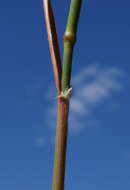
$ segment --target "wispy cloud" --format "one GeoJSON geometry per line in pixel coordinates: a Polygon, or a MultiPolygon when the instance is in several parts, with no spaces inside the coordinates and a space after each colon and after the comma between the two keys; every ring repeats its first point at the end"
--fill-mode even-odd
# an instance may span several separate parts
{"type": "Polygon", "coordinates": [[[43,146],[47,144],[47,141],[42,137],[37,137],[35,140],[35,145],[39,146],[43,146]]]}
{"type": "Polygon", "coordinates": [[[108,97],[114,92],[116,92],[122,90],[123,88],[122,80],[124,75],[119,69],[114,67],[108,68],[97,67],[97,65],[94,65],[84,69],[75,77],[73,82],[75,87],[78,89],[76,93],[74,99],[75,97],[79,100],[83,100],[82,103],[83,106],[84,104],[84,103],[90,106],[94,104],[102,103],[104,99],[108,97]],[[78,82],[77,80],[78,78],[78,82]]]}
{"type": "MultiPolygon", "coordinates": [[[[71,122],[71,117],[73,121],[72,124],[72,128],[75,128],[75,126],[79,121],[79,120],[86,119],[90,112],[92,112],[95,106],[97,106],[108,100],[109,97],[112,97],[115,92],[119,92],[123,90],[123,80],[125,75],[122,71],[115,67],[104,67],[104,68],[96,64],[82,69],[73,79],[74,89],[76,89],[76,92],[75,92],[71,102],[70,108],[71,112],[70,117],[70,124],[71,122]],[[81,116],[82,114],[82,119],[81,118],[80,114],[81,116]]],[[[80,129],[84,127],[86,125],[83,124],[79,125],[78,130],[82,130],[80,129]]]]}
{"type": "MultiPolygon", "coordinates": [[[[80,72],[75,75],[72,80],[73,92],[74,90],[70,105],[70,131],[74,133],[78,132],[79,131],[86,126],[83,121],[90,123],[87,119],[87,118],[94,108],[94,107],[99,105],[108,100],[110,102],[109,97],[113,97],[114,93],[121,92],[123,89],[123,81],[125,74],[119,69],[115,67],[102,67],[97,64],[96,64],[85,68],[81,69],[80,72]]],[[[55,118],[56,120],[56,109],[55,105],[51,108],[52,112],[52,116],[53,118],[52,120],[53,122],[55,118]]],[[[92,124],[88,124],[87,126],[91,125],[92,124]]]]}
{"type": "Polygon", "coordinates": [[[35,138],[34,144],[39,147],[45,147],[43,146],[54,144],[54,139],[51,135],[51,137],[47,136],[45,137],[41,135],[41,136],[35,138]]]}

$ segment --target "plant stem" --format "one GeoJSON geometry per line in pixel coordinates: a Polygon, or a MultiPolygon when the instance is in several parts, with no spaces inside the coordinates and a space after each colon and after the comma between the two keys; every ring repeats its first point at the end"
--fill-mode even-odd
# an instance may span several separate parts
{"type": "Polygon", "coordinates": [[[70,88],[71,71],[72,63],[73,48],[76,40],[76,37],[78,22],[81,8],[82,0],[71,0],[70,10],[67,25],[66,30],[64,36],[64,51],[63,60],[62,77],[62,92],[66,91],[65,90],[70,88]]]}
{"type": "Polygon", "coordinates": [[[62,94],[60,98],[58,100],[58,114],[57,125],[56,138],[55,153],[54,168],[53,179],[53,183],[52,190],[64,190],[65,166],[66,156],[67,139],[68,125],[69,103],[69,96],[65,95],[65,91],[68,90],[67,92],[69,92],[70,85],[71,71],[72,60],[73,50],[74,44],[76,40],[76,35],[78,22],[82,0],[71,0],[70,10],[66,30],[64,36],[64,53],[63,58],[62,77],[61,86],[62,94]],[[63,95],[65,96],[63,98],[62,95],[63,95]]]}
{"type": "Polygon", "coordinates": [[[60,98],[58,100],[58,111],[57,128],[56,137],[55,154],[54,167],[53,182],[52,189],[55,190],[63,190],[64,188],[64,184],[65,168],[66,150],[67,142],[67,138],[68,124],[68,120],[69,104],[69,100],[60,98]]]}

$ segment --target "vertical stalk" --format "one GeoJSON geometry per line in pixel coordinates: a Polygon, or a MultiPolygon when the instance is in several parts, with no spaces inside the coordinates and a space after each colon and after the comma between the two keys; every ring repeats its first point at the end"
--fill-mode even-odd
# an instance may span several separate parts
{"type": "Polygon", "coordinates": [[[70,92],[70,88],[71,68],[72,63],[73,47],[76,40],[76,35],[78,22],[82,0],[71,0],[70,10],[66,29],[64,36],[64,47],[63,64],[62,71],[61,90],[62,90],[61,94],[58,99],[58,116],[57,123],[56,138],[55,153],[54,168],[53,179],[53,183],[52,190],[64,190],[65,167],[66,155],[67,140],[68,122],[69,104],[70,92]]]}
{"type": "Polygon", "coordinates": [[[58,101],[58,113],[57,126],[56,137],[55,154],[54,167],[53,182],[52,189],[55,190],[63,190],[64,188],[65,169],[66,149],[67,144],[67,140],[68,122],[69,104],[69,100],[61,98],[59,98],[58,101]]]}
{"type": "Polygon", "coordinates": [[[72,63],[73,48],[76,41],[76,37],[78,22],[81,8],[82,0],[71,0],[71,2],[69,14],[67,25],[64,36],[64,51],[63,60],[62,77],[62,92],[66,91],[65,90],[70,88],[71,71],[72,63]]]}

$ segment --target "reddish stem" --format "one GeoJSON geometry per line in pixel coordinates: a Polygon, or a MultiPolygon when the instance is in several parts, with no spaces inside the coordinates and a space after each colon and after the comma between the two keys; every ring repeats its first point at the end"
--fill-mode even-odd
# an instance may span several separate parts
{"type": "Polygon", "coordinates": [[[67,142],[68,122],[69,104],[69,100],[68,99],[60,98],[58,100],[58,118],[57,122],[56,139],[55,152],[54,169],[53,181],[53,185],[52,189],[55,190],[63,190],[64,188],[65,169],[66,154],[67,142]]]}
{"type": "Polygon", "coordinates": [[[46,25],[48,37],[50,51],[52,62],[54,74],[56,85],[58,93],[59,96],[61,92],[61,78],[62,70],[61,63],[60,52],[58,40],[58,34],[57,36],[55,21],[52,8],[50,0],[43,0],[44,10],[46,25]]]}

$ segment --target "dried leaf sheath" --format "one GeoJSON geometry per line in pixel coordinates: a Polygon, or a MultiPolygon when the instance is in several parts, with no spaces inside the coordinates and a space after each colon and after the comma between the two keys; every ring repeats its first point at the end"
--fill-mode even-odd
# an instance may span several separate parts
{"type": "Polygon", "coordinates": [[[60,51],[59,47],[57,34],[56,29],[54,17],[52,8],[50,0],[43,0],[44,10],[46,25],[48,36],[50,52],[53,66],[54,75],[57,89],[59,95],[61,92],[61,75],[62,71],[61,64],[60,51]]]}

